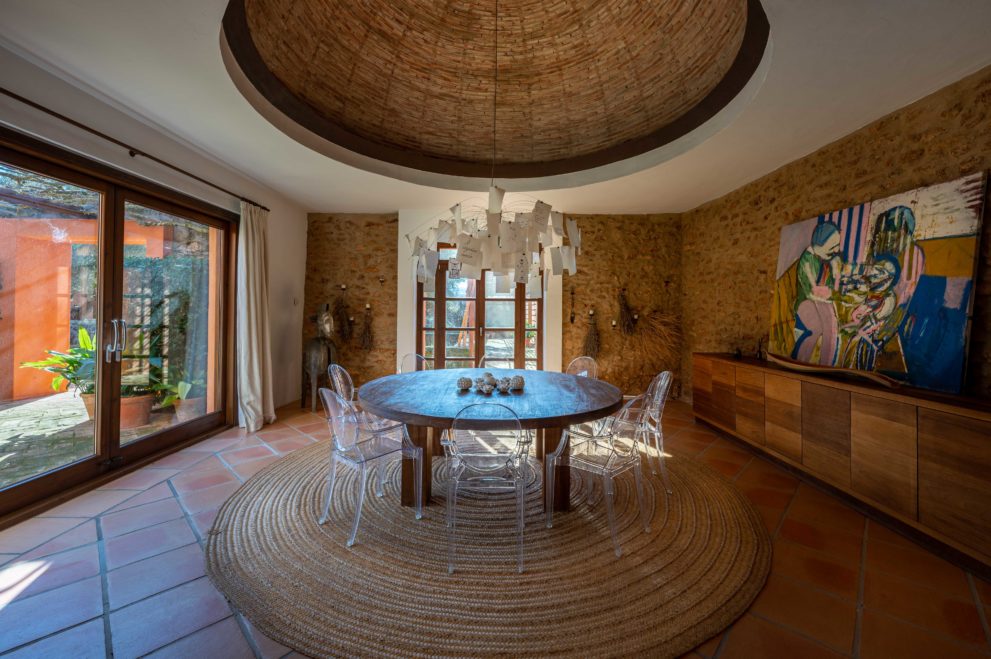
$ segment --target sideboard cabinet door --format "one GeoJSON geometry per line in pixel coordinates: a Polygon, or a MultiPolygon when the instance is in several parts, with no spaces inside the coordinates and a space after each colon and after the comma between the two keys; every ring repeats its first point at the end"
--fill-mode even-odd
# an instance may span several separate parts
{"type": "Polygon", "coordinates": [[[802,388],[803,465],[826,481],[845,489],[850,489],[851,455],[850,437],[851,429],[851,414],[850,391],[803,381],[802,388]]]}
{"type": "Polygon", "coordinates": [[[780,454],[800,463],[802,459],[802,382],[796,379],[765,373],[765,439],[767,447],[780,454]]]}
{"type": "Polygon", "coordinates": [[[746,440],[757,445],[763,446],[765,442],[765,418],[764,373],[760,370],[743,367],[736,367],[736,432],[746,440]]]}
{"type": "Polygon", "coordinates": [[[911,519],[917,519],[917,476],[918,472],[917,445],[917,406],[883,398],[853,393],[851,397],[851,471],[852,488],[855,492],[911,519]]]}
{"type": "Polygon", "coordinates": [[[957,541],[991,557],[991,422],[949,413],[919,408],[919,521],[957,541]]]}

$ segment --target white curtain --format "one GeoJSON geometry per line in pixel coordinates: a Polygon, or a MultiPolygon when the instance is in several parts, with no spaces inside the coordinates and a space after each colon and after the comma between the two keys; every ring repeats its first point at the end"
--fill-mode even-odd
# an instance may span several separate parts
{"type": "Polygon", "coordinates": [[[267,227],[268,211],[242,201],[237,250],[236,347],[236,373],[239,415],[239,424],[250,432],[258,431],[265,423],[275,422],[270,334],[267,268],[267,227]]]}

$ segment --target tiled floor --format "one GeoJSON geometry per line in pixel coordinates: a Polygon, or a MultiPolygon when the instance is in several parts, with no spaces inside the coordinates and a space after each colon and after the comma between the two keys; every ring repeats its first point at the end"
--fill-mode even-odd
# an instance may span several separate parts
{"type": "MultiPolygon", "coordinates": [[[[202,544],[219,505],[247,478],[280,456],[328,436],[323,419],[291,409],[280,410],[280,422],[252,436],[232,430],[179,452],[0,533],[0,653],[5,657],[164,657],[283,657],[294,653],[251,629],[250,623],[236,615],[204,575],[202,544]]],[[[820,491],[798,481],[780,469],[692,422],[688,405],[672,402],[665,413],[666,447],[671,453],[695,456],[734,481],[756,505],[774,539],[773,569],[767,585],[748,613],[724,633],[697,648],[691,657],[975,657],[991,655],[991,585],[944,561],[820,491]]]]}

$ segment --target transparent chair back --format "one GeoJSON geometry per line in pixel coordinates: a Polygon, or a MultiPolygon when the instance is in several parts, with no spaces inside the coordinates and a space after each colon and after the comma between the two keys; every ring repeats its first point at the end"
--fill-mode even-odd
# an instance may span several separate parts
{"type": "Polygon", "coordinates": [[[516,491],[517,570],[523,572],[523,537],[525,514],[525,481],[530,441],[529,435],[522,431],[519,419],[514,411],[503,405],[492,403],[479,403],[464,407],[454,419],[445,439],[445,448],[452,463],[447,499],[449,572],[454,572],[457,541],[457,513],[458,493],[466,489],[485,491],[516,491]]]}
{"type": "Polygon", "coordinates": [[[352,546],[355,541],[360,520],[369,473],[377,467],[380,472],[376,488],[376,496],[383,497],[387,471],[387,462],[398,455],[414,461],[414,504],[416,519],[422,518],[422,482],[423,450],[412,443],[403,424],[397,424],[381,429],[367,423],[350,402],[330,389],[322,387],[319,391],[332,435],[332,452],[328,470],[325,500],[319,523],[323,524],[328,520],[339,465],[359,471],[358,488],[353,522],[347,545],[352,546]]]}
{"type": "Polygon", "coordinates": [[[619,542],[617,522],[614,507],[615,488],[614,481],[615,477],[627,471],[633,472],[638,500],[640,517],[644,532],[649,532],[650,512],[647,508],[641,469],[640,442],[643,421],[649,413],[649,399],[643,394],[627,402],[619,412],[602,424],[592,435],[572,428],[566,429],[563,438],[556,450],[545,458],[545,496],[546,524],[549,529],[553,527],[553,497],[556,466],[562,465],[601,477],[603,495],[606,501],[606,506],[615,555],[621,556],[622,548],[619,542]]]}
{"type": "Polygon", "coordinates": [[[427,370],[427,361],[423,356],[416,353],[407,353],[402,359],[400,366],[400,373],[404,373],[427,370]]]}
{"type": "Polygon", "coordinates": [[[670,495],[672,491],[669,475],[666,466],[663,443],[663,426],[662,422],[663,412],[670,390],[673,377],[671,371],[665,371],[658,374],[651,383],[646,395],[649,401],[648,413],[643,420],[642,429],[647,459],[652,474],[656,475],[660,471],[665,487],[666,493],[670,495]],[[650,452],[653,447],[653,456],[650,452]]]}
{"type": "Polygon", "coordinates": [[[339,364],[334,363],[328,366],[328,376],[333,389],[337,393],[343,398],[348,401],[354,401],[355,391],[353,381],[347,370],[339,364]]]}
{"type": "Polygon", "coordinates": [[[586,356],[580,356],[571,361],[566,370],[567,374],[582,376],[596,379],[598,369],[597,364],[593,358],[586,356]]]}

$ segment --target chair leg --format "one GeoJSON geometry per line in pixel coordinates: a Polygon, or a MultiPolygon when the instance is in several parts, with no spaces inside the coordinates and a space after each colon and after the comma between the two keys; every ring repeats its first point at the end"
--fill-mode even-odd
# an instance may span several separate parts
{"type": "Polygon", "coordinates": [[[322,525],[329,519],[329,512],[336,480],[337,464],[336,458],[332,456],[326,481],[327,486],[323,511],[318,523],[322,525]]]}
{"type": "Polygon", "coordinates": [[[387,462],[380,460],[376,468],[378,472],[378,477],[376,480],[376,497],[384,497],[384,489],[388,471],[387,468],[387,462]]]}
{"type": "Polygon", "coordinates": [[[652,457],[658,457],[656,456],[651,456],[651,444],[653,444],[654,451],[659,454],[659,449],[657,443],[657,434],[652,430],[649,429],[644,432],[644,443],[647,460],[652,475],[658,475],[652,457]]]}
{"type": "Polygon", "coordinates": [[[525,503],[524,480],[521,478],[516,478],[516,485],[517,511],[518,518],[517,527],[517,567],[519,574],[524,571],[523,562],[524,564],[524,548],[523,543],[524,539],[525,517],[525,503]]]}
{"type": "Polygon", "coordinates": [[[423,450],[419,448],[415,451],[414,462],[414,482],[415,516],[417,520],[422,519],[423,497],[422,489],[423,471],[423,450]]]}
{"type": "Polygon", "coordinates": [[[358,495],[356,506],[354,519],[350,535],[346,545],[349,547],[353,546],[357,535],[367,482],[368,469],[367,465],[362,464],[358,495]]]}
{"type": "Polygon", "coordinates": [[[637,491],[641,521],[645,533],[650,533],[649,519],[645,495],[641,465],[636,464],[633,469],[637,491]]]}
{"type": "Polygon", "coordinates": [[[453,475],[449,482],[447,494],[447,515],[448,537],[448,570],[449,574],[453,574],[455,567],[456,521],[456,509],[458,480],[456,475],[453,475]]]}
{"type": "Polygon", "coordinates": [[[545,495],[545,502],[546,528],[553,528],[554,493],[555,481],[556,459],[552,456],[545,456],[545,481],[544,485],[545,495]]]}
{"type": "Polygon", "coordinates": [[[603,474],[604,497],[606,501],[607,513],[615,553],[618,558],[622,555],[622,550],[619,544],[614,507],[614,485],[612,477],[607,474],[603,474]]]}
{"type": "Polygon", "coordinates": [[[657,460],[661,473],[667,495],[673,494],[673,492],[669,476],[666,465],[666,460],[663,449],[663,431],[659,428],[655,437],[655,441],[657,448],[657,460]]]}

